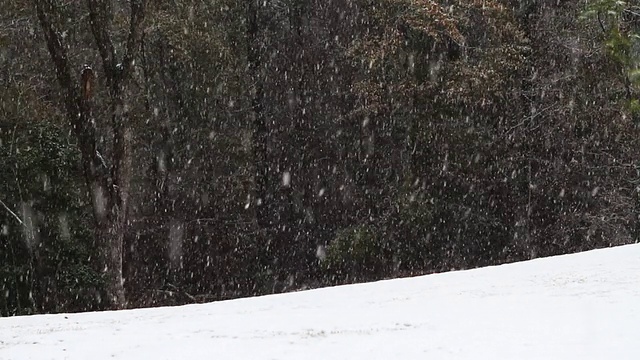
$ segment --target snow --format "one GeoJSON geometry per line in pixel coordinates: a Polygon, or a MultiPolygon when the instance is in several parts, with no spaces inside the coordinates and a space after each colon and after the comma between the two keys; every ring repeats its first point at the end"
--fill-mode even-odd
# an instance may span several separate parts
{"type": "Polygon", "coordinates": [[[109,312],[31,316],[0,319],[0,359],[350,359],[640,359],[640,244],[491,267],[370,283],[188,306],[109,312]]]}

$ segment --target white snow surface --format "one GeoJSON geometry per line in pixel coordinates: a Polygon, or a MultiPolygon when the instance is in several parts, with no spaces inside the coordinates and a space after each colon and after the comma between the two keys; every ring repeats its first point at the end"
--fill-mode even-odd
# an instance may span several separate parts
{"type": "Polygon", "coordinates": [[[492,267],[284,294],[186,306],[121,311],[0,318],[0,359],[297,359],[553,359],[640,359],[640,244],[636,244],[492,267]]]}

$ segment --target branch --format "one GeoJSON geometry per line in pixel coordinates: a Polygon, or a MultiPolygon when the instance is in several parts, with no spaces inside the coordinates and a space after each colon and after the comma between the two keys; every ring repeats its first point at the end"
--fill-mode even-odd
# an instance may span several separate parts
{"type": "Polygon", "coordinates": [[[152,290],[156,292],[167,293],[171,296],[174,294],[181,294],[188,298],[190,300],[194,302],[198,302],[195,296],[192,295],[172,284],[168,283],[166,287],[171,289],[172,290],[158,289],[154,289],[152,290]]]}
{"type": "Polygon", "coordinates": [[[606,34],[607,32],[604,25],[602,20],[601,17],[601,12],[598,12],[597,14],[597,18],[600,26],[603,32],[604,33],[606,34]]]}
{"type": "Polygon", "coordinates": [[[629,9],[625,9],[622,11],[630,14],[634,16],[640,17],[640,12],[633,11],[629,9]]]}
{"type": "Polygon", "coordinates": [[[126,52],[124,56],[123,62],[122,77],[123,79],[127,78],[134,64],[134,60],[140,47],[140,43],[142,36],[142,25],[145,18],[146,0],[130,0],[131,8],[130,26],[126,47],[126,52]]]}
{"type": "Polygon", "coordinates": [[[18,222],[22,225],[24,224],[23,222],[18,215],[13,212],[2,200],[0,200],[0,204],[12,215],[16,218],[18,222]]]}
{"type": "Polygon", "coordinates": [[[43,30],[46,43],[50,55],[56,72],[56,76],[60,86],[65,93],[64,100],[68,116],[80,143],[81,151],[87,154],[89,158],[93,158],[95,143],[95,129],[91,126],[87,118],[87,112],[81,100],[79,88],[71,73],[69,62],[65,47],[62,42],[62,36],[53,23],[54,14],[55,0],[34,0],[38,19],[43,30]]]}
{"type": "Polygon", "coordinates": [[[91,29],[102,60],[105,76],[108,80],[110,86],[114,85],[116,65],[115,50],[109,33],[110,23],[109,19],[110,13],[110,0],[86,0],[89,13],[91,29]]]}
{"type": "Polygon", "coordinates": [[[73,80],[69,66],[69,63],[65,48],[62,43],[60,32],[56,30],[52,20],[54,5],[53,0],[34,0],[38,19],[43,30],[46,43],[55,68],[57,79],[64,92],[66,90],[65,103],[68,113],[72,118],[72,122],[74,127],[79,130],[82,124],[80,122],[80,107],[77,101],[78,97],[78,90],[73,80]]]}

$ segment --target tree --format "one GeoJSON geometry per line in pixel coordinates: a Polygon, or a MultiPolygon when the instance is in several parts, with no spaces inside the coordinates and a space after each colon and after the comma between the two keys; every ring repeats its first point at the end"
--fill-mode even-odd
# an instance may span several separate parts
{"type": "Polygon", "coordinates": [[[142,26],[145,16],[146,0],[131,0],[128,32],[125,42],[118,47],[123,49],[124,54],[119,63],[111,30],[112,14],[111,2],[106,0],[87,0],[86,4],[96,48],[102,60],[102,65],[109,101],[108,113],[111,117],[112,143],[111,159],[108,163],[98,147],[96,122],[104,119],[93,117],[91,97],[82,97],[87,91],[82,91],[72,72],[64,37],[57,24],[60,16],[60,4],[55,0],[34,0],[37,15],[63,96],[68,120],[74,131],[82,158],[85,179],[88,186],[93,208],[95,245],[98,258],[96,265],[104,275],[107,303],[112,308],[122,308],[126,306],[123,273],[123,242],[128,219],[129,194],[132,174],[132,138],[130,106],[128,92],[143,31],[142,26]]]}
{"type": "Polygon", "coordinates": [[[255,194],[254,192],[256,217],[258,225],[262,227],[271,225],[268,219],[268,206],[267,204],[270,200],[267,191],[268,182],[267,141],[268,132],[264,110],[264,92],[262,80],[262,69],[263,65],[262,60],[262,45],[260,29],[260,20],[259,3],[255,0],[246,0],[246,37],[248,70],[251,81],[249,85],[250,92],[249,96],[251,103],[253,122],[253,144],[255,175],[255,194]]]}
{"type": "Polygon", "coordinates": [[[141,0],[0,0],[0,135],[0,158],[14,166],[5,174],[0,221],[0,289],[10,294],[0,308],[4,314],[93,309],[94,290],[84,294],[63,290],[78,272],[88,275],[74,290],[102,287],[86,268],[90,264],[104,275],[108,296],[102,296],[113,307],[160,305],[262,294],[325,284],[486,265],[629,242],[639,234],[638,125],[639,64],[638,7],[632,1],[592,0],[581,2],[523,0],[355,0],[309,1],[157,0],[149,10],[141,0]],[[10,212],[35,214],[41,241],[37,247],[10,212]],[[30,1],[35,7],[48,50],[31,40],[30,1]],[[43,189],[33,178],[48,178],[58,192],[43,189]],[[85,241],[88,228],[93,229],[95,244],[85,241]],[[41,71],[51,62],[55,71],[41,71]]]}

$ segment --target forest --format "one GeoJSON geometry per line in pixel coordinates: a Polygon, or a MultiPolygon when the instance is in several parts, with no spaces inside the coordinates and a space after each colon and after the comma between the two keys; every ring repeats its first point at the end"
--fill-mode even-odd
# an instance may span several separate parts
{"type": "Polygon", "coordinates": [[[637,242],[640,235],[640,5],[636,1],[587,0],[0,0],[0,277],[0,316],[187,304],[477,267],[637,242]]]}

